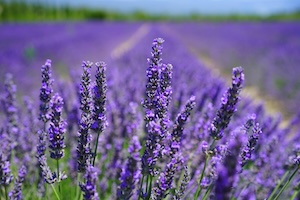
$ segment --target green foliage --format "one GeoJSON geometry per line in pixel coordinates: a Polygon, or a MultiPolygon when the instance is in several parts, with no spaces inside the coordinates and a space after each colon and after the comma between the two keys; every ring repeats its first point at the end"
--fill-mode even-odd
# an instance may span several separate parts
{"type": "Polygon", "coordinates": [[[128,14],[104,10],[102,9],[94,9],[82,7],[78,8],[66,6],[68,5],[57,7],[53,6],[41,1],[30,1],[12,0],[8,1],[4,0],[0,0],[0,22],[25,21],[51,21],[74,20],[106,20],[129,21],[166,21],[164,20],[173,21],[269,21],[300,20],[300,11],[296,11],[292,13],[281,13],[267,16],[247,15],[234,14],[228,15],[202,15],[197,13],[193,13],[189,15],[182,16],[166,15],[153,15],[140,11],[136,11],[128,14]]]}

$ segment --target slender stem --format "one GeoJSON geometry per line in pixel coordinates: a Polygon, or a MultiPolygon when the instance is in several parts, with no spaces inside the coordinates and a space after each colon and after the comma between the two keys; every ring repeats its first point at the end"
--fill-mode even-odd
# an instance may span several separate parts
{"type": "Polygon", "coordinates": [[[299,190],[297,190],[295,191],[294,192],[291,198],[289,199],[292,200],[296,199],[296,198],[299,192],[299,190]]]}
{"type": "Polygon", "coordinates": [[[54,184],[50,184],[58,200],[60,200],[60,198],[54,186],[52,185],[54,184]]]}
{"type": "Polygon", "coordinates": [[[205,194],[203,198],[203,200],[206,200],[211,191],[212,187],[212,185],[210,185],[205,194]]]}
{"type": "Polygon", "coordinates": [[[96,144],[93,157],[93,162],[92,164],[94,167],[95,163],[95,162],[97,155],[98,142],[99,140],[100,132],[98,132],[97,137],[96,144]]]}
{"type": "MultiPolygon", "coordinates": [[[[210,158],[210,156],[208,155],[206,155],[206,158],[203,169],[202,170],[199,182],[198,181],[198,186],[196,192],[194,196],[194,200],[197,200],[202,190],[201,183],[204,177],[205,170],[207,166],[208,162],[210,158]]],[[[210,146],[210,150],[214,150],[213,149],[215,145],[216,140],[214,138],[210,146]]]]}
{"type": "Polygon", "coordinates": [[[8,195],[7,186],[5,184],[4,188],[5,192],[5,199],[8,200],[8,195]]]}
{"type": "Polygon", "coordinates": [[[202,179],[203,179],[205,170],[208,163],[209,157],[210,156],[207,156],[205,161],[204,166],[201,173],[200,179],[198,183],[198,186],[196,192],[194,196],[194,200],[197,200],[200,194],[202,189],[201,185],[202,179]]]}
{"type": "Polygon", "coordinates": [[[80,192],[79,188],[80,176],[79,172],[77,175],[77,184],[76,191],[75,196],[76,194],[75,198],[76,197],[75,199],[77,200],[80,193],[79,190],[80,192]]]}
{"type": "Polygon", "coordinates": [[[48,192],[48,184],[46,184],[44,183],[45,190],[45,194],[47,198],[48,199],[49,199],[48,192]]]}
{"type": "Polygon", "coordinates": [[[290,183],[297,172],[299,168],[300,167],[297,167],[286,182],[282,188],[274,199],[275,200],[277,200],[285,189],[289,184],[290,183]]]}
{"type": "Polygon", "coordinates": [[[139,191],[139,195],[138,200],[140,200],[141,195],[143,195],[143,190],[142,186],[143,188],[144,175],[143,173],[140,186],[139,191]]]}
{"type": "Polygon", "coordinates": [[[272,192],[268,199],[269,200],[273,199],[273,198],[275,195],[277,191],[281,185],[284,180],[285,180],[289,173],[289,169],[288,171],[286,171],[282,178],[281,178],[279,182],[276,186],[274,190],[272,192]]]}
{"type": "Polygon", "coordinates": [[[60,177],[59,170],[59,160],[58,158],[56,163],[57,165],[57,177],[59,181],[58,180],[59,194],[61,194],[61,189],[60,182],[59,177],[60,179],[59,175],[60,177]]]}
{"type": "Polygon", "coordinates": [[[149,181],[149,174],[147,174],[146,181],[146,195],[147,195],[146,199],[148,199],[148,189],[149,185],[148,187],[149,181]]]}
{"type": "Polygon", "coordinates": [[[149,181],[148,185],[147,183],[148,187],[147,199],[150,199],[151,195],[152,185],[152,177],[153,179],[152,175],[149,175],[149,180],[147,182],[149,181]]]}

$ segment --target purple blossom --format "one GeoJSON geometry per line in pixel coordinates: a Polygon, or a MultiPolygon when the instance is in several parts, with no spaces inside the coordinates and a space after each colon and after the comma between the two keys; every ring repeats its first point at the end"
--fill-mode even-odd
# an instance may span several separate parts
{"type": "Polygon", "coordinates": [[[77,150],[77,161],[78,165],[77,165],[79,173],[80,172],[85,172],[86,167],[87,167],[91,157],[92,156],[90,144],[91,142],[91,136],[89,132],[91,126],[93,122],[92,117],[93,103],[91,87],[91,78],[90,69],[92,65],[92,63],[88,62],[83,62],[83,73],[81,77],[80,92],[80,100],[81,118],[79,128],[79,134],[77,150]]]}
{"type": "Polygon", "coordinates": [[[25,177],[27,173],[27,170],[25,166],[24,165],[22,166],[21,167],[18,172],[18,176],[15,181],[14,185],[14,189],[9,193],[9,198],[12,200],[21,200],[23,199],[22,188],[23,182],[25,181],[25,177]]]}
{"type": "Polygon", "coordinates": [[[99,133],[103,132],[103,131],[107,125],[106,114],[106,102],[107,84],[105,70],[106,72],[106,64],[103,62],[98,62],[95,64],[97,68],[96,78],[96,82],[93,88],[94,105],[93,116],[94,124],[93,122],[92,129],[96,131],[95,132],[99,133]]]}
{"type": "Polygon", "coordinates": [[[86,168],[85,175],[84,177],[85,181],[84,183],[80,183],[79,185],[81,189],[84,193],[83,196],[85,200],[99,200],[99,198],[96,187],[98,180],[97,176],[98,176],[97,170],[92,165],[88,165],[86,168]]]}
{"type": "Polygon", "coordinates": [[[129,156],[126,164],[122,169],[120,180],[120,184],[117,193],[117,198],[121,200],[130,199],[131,196],[136,184],[140,178],[141,172],[139,168],[139,163],[140,157],[139,152],[141,148],[141,146],[139,140],[137,136],[133,136],[131,143],[128,149],[130,156],[129,156]]]}
{"type": "Polygon", "coordinates": [[[294,147],[292,154],[288,157],[288,166],[291,167],[299,167],[300,165],[300,145],[298,144],[297,143],[294,147]]]}
{"type": "Polygon", "coordinates": [[[52,87],[53,83],[51,65],[51,60],[47,60],[45,64],[45,65],[42,66],[42,71],[41,69],[42,75],[42,85],[40,91],[40,119],[45,123],[50,120],[50,99],[51,101],[53,91],[52,87]]]}
{"type": "Polygon", "coordinates": [[[259,138],[262,133],[262,132],[261,128],[260,128],[258,123],[256,123],[252,129],[252,133],[249,137],[247,145],[243,148],[241,153],[242,161],[241,165],[244,166],[246,165],[249,160],[251,160],[251,156],[253,151],[254,151],[259,138]]]}
{"type": "Polygon", "coordinates": [[[161,79],[160,78],[160,69],[162,65],[161,62],[161,58],[162,44],[164,40],[160,38],[156,38],[158,39],[154,39],[152,48],[151,57],[148,61],[149,66],[147,70],[147,78],[148,78],[146,86],[146,97],[144,101],[143,100],[143,105],[145,109],[145,116],[146,128],[147,132],[146,147],[144,153],[142,157],[142,166],[143,174],[152,174],[156,173],[153,170],[158,158],[161,156],[163,145],[161,144],[163,141],[164,135],[161,129],[160,121],[159,123],[158,118],[158,113],[160,106],[159,102],[160,96],[159,91],[161,79]]]}
{"type": "Polygon", "coordinates": [[[175,174],[179,165],[182,161],[181,155],[177,153],[174,156],[167,164],[163,172],[161,172],[159,177],[157,181],[156,182],[155,186],[152,190],[151,197],[152,200],[159,200],[165,198],[167,195],[167,191],[172,188],[172,184],[174,179],[175,174]]]}
{"type": "Polygon", "coordinates": [[[232,87],[228,89],[226,94],[222,97],[221,104],[221,108],[218,110],[217,115],[214,119],[211,125],[210,130],[210,134],[214,140],[220,140],[223,136],[225,128],[227,128],[228,125],[232,116],[237,109],[237,104],[239,100],[239,96],[238,96],[242,87],[244,80],[244,75],[243,70],[241,67],[237,67],[233,69],[232,76],[232,87]]]}
{"type": "Polygon", "coordinates": [[[1,152],[0,153],[0,185],[7,186],[10,184],[13,179],[13,176],[11,172],[10,166],[10,162],[5,159],[1,152]]]}
{"type": "Polygon", "coordinates": [[[173,127],[173,130],[171,134],[171,138],[170,153],[172,155],[178,152],[179,151],[183,133],[184,127],[187,120],[191,113],[191,112],[196,105],[195,100],[195,96],[192,96],[187,102],[184,109],[177,117],[175,123],[173,127]]]}
{"type": "Polygon", "coordinates": [[[47,132],[46,134],[43,130],[39,130],[37,133],[39,138],[37,148],[37,156],[38,158],[44,155],[45,155],[47,140],[46,141],[47,136],[47,132]]]}
{"type": "Polygon", "coordinates": [[[50,157],[57,160],[62,158],[64,155],[64,150],[65,146],[64,141],[64,135],[66,131],[66,123],[62,118],[63,103],[63,99],[56,93],[52,98],[50,102],[50,106],[52,111],[51,116],[51,121],[50,126],[48,131],[50,146],[49,144],[50,152],[50,157]]]}
{"type": "Polygon", "coordinates": [[[190,182],[190,174],[188,168],[189,167],[185,165],[184,168],[184,175],[182,180],[180,184],[179,190],[175,190],[175,195],[173,196],[173,200],[181,200],[188,186],[189,180],[190,182]]]}
{"type": "Polygon", "coordinates": [[[19,140],[19,134],[18,136],[20,129],[19,124],[20,122],[18,112],[16,97],[16,86],[13,81],[13,77],[12,74],[6,74],[5,78],[5,82],[4,85],[5,91],[3,99],[4,109],[6,116],[7,120],[6,127],[6,131],[9,137],[9,140],[11,143],[12,148],[14,148],[19,140]]]}
{"type": "Polygon", "coordinates": [[[238,167],[238,156],[240,152],[240,148],[243,146],[244,140],[245,140],[243,135],[237,135],[230,143],[228,148],[229,152],[224,159],[224,161],[223,165],[219,166],[218,169],[218,177],[216,181],[215,192],[215,199],[218,200],[225,200],[230,199],[230,196],[232,188],[236,180],[237,172],[239,171],[237,167],[238,167]]]}

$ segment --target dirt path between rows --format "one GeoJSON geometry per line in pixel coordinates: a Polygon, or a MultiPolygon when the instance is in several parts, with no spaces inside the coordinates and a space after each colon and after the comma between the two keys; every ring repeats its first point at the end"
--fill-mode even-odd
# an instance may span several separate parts
{"type": "Polygon", "coordinates": [[[119,45],[112,51],[111,56],[113,59],[117,59],[121,57],[129,50],[135,46],[150,30],[150,25],[148,24],[142,24],[133,35],[119,45]]]}

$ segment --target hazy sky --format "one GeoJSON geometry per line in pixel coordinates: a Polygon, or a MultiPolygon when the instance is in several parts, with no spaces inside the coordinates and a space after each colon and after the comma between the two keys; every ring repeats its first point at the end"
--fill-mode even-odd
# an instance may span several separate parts
{"type": "Polygon", "coordinates": [[[131,11],[140,10],[151,13],[181,14],[187,14],[193,12],[197,12],[205,14],[217,14],[240,13],[246,13],[259,14],[263,15],[268,14],[279,12],[288,12],[293,11],[300,8],[300,0],[50,0],[54,2],[61,4],[65,4],[77,6],[97,7],[106,9],[119,11],[126,12],[131,11]]]}

